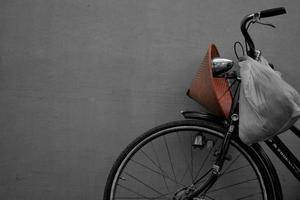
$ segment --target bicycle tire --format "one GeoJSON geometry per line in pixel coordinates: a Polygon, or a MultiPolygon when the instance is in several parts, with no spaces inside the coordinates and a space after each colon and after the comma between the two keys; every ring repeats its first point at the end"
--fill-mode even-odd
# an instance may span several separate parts
{"type": "MultiPolygon", "coordinates": [[[[120,174],[127,166],[133,156],[135,156],[138,151],[148,144],[156,139],[166,135],[172,130],[183,130],[183,126],[187,130],[201,130],[212,131],[208,134],[216,134],[216,136],[222,138],[224,135],[225,129],[224,125],[214,123],[209,121],[203,120],[182,120],[171,122],[161,125],[146,132],[137,138],[131,143],[127,147],[120,155],[115,162],[108,176],[104,192],[103,200],[110,200],[115,199],[114,194],[117,185],[120,178],[120,174]]],[[[255,173],[258,178],[259,186],[262,193],[261,198],[265,200],[281,200],[281,189],[280,184],[278,179],[276,179],[277,173],[274,179],[274,171],[269,171],[267,163],[270,160],[267,160],[266,155],[262,152],[258,150],[259,145],[257,144],[253,146],[248,146],[244,144],[237,138],[233,138],[230,144],[231,145],[239,150],[241,155],[243,155],[250,164],[255,173]]],[[[249,199],[246,195],[244,199],[249,199]]],[[[129,199],[135,199],[133,198],[128,198],[129,199]]],[[[144,199],[140,197],[139,199],[144,199]]]]}

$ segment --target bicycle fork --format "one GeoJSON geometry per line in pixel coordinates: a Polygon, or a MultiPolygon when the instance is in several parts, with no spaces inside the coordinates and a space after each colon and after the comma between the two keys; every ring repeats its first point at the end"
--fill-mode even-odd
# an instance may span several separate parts
{"type": "Polygon", "coordinates": [[[234,132],[238,124],[238,118],[239,118],[238,114],[234,113],[231,115],[231,119],[225,136],[219,153],[217,159],[215,163],[212,167],[211,170],[211,174],[209,178],[201,187],[197,188],[192,192],[188,195],[186,197],[187,200],[191,200],[196,199],[203,200],[205,199],[205,195],[210,188],[214,185],[218,178],[221,174],[220,172],[221,172],[224,162],[225,161],[232,135],[234,132]],[[200,198],[196,197],[200,196],[200,198]]]}
{"type": "MultiPolygon", "coordinates": [[[[234,79],[237,81],[237,85],[233,96],[233,104],[230,111],[229,125],[227,126],[227,130],[219,152],[217,156],[216,162],[213,165],[211,169],[211,174],[207,181],[202,185],[198,188],[194,188],[194,184],[190,186],[191,190],[183,199],[190,200],[204,200],[207,192],[210,188],[214,185],[221,174],[221,172],[229,147],[232,136],[238,126],[239,117],[238,112],[239,114],[239,101],[240,81],[240,77],[236,75],[235,75],[234,79]]],[[[194,183],[198,182],[196,180],[194,183]]]]}

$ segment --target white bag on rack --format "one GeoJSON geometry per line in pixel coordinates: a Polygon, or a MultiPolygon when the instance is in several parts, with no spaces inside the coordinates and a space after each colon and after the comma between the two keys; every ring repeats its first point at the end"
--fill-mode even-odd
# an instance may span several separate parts
{"type": "Polygon", "coordinates": [[[241,82],[239,106],[239,138],[245,143],[250,145],[259,141],[265,140],[290,128],[297,120],[300,116],[300,96],[296,90],[282,79],[280,73],[275,71],[269,67],[267,60],[262,57],[260,62],[246,56],[243,61],[239,62],[240,68],[241,82]]]}

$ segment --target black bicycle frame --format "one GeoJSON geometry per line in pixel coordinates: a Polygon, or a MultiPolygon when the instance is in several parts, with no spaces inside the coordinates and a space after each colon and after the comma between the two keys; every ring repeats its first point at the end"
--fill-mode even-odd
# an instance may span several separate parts
{"type": "MultiPolygon", "coordinates": [[[[300,162],[290,150],[282,141],[278,136],[275,136],[270,139],[266,140],[265,142],[267,145],[275,154],[284,164],[290,171],[298,180],[300,183],[300,162]]],[[[290,129],[291,131],[299,137],[300,137],[300,130],[294,126],[293,125],[290,129]]]]}

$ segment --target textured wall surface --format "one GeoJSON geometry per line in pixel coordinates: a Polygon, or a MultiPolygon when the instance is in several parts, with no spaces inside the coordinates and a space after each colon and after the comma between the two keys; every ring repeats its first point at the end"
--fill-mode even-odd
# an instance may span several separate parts
{"type": "MultiPolygon", "coordinates": [[[[181,119],[179,111],[199,109],[199,105],[184,95],[203,57],[210,42],[216,43],[223,57],[234,58],[233,43],[237,40],[243,40],[238,25],[243,16],[253,11],[282,6],[287,7],[288,15],[265,20],[278,25],[276,30],[258,25],[251,30],[258,48],[262,49],[265,57],[272,61],[282,73],[285,79],[300,92],[300,54],[298,50],[300,43],[300,22],[299,1],[259,0],[250,1],[230,0],[217,1],[213,0],[80,0],[0,0],[0,200],[25,199],[31,200],[40,199],[62,200],[69,199],[101,199],[107,175],[116,157],[126,145],[142,132],[156,125],[172,120],[181,119]]],[[[271,155],[280,177],[286,199],[300,199],[298,182],[277,159],[271,155]]],[[[299,139],[289,133],[281,136],[299,157],[299,139]]]]}

